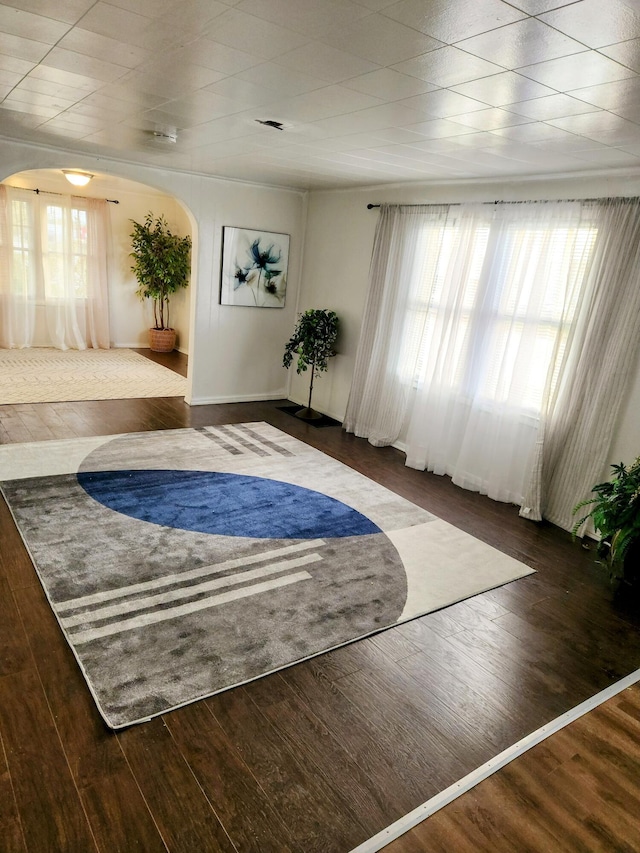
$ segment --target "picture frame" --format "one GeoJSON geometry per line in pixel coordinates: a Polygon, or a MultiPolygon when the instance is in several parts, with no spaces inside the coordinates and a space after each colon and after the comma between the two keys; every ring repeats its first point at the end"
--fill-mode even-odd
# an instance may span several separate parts
{"type": "Polygon", "coordinates": [[[223,225],[221,264],[220,304],[259,308],[283,308],[285,304],[287,282],[290,236],[282,233],[223,225]]]}

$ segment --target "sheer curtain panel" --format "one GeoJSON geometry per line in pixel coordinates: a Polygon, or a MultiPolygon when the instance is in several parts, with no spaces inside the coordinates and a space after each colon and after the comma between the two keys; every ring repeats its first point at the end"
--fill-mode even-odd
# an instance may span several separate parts
{"type": "Polygon", "coordinates": [[[109,236],[109,219],[106,201],[101,200],[50,194],[35,194],[31,191],[2,187],[3,201],[0,225],[1,243],[2,347],[33,346],[36,334],[47,345],[62,349],[109,348],[108,281],[107,263],[109,236]]]}
{"type": "MultiPolygon", "coordinates": [[[[637,238],[610,212],[611,204],[575,201],[411,207],[382,206],[371,268],[371,287],[344,427],[376,444],[403,443],[409,466],[448,475],[460,486],[524,506],[523,513],[538,519],[559,488],[553,482],[569,482],[560,460],[575,426],[588,445],[576,443],[602,470],[610,441],[599,429],[596,448],[584,424],[594,383],[574,385],[583,370],[587,374],[585,341],[603,336],[592,331],[606,322],[600,291],[619,291],[621,238],[637,247],[637,238]]],[[[564,522],[572,506],[584,496],[573,479],[561,498],[564,522]]]]}

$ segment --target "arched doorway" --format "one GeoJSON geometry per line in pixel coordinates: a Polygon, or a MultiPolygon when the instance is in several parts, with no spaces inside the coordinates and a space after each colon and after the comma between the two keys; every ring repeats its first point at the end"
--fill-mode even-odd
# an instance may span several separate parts
{"type": "MultiPolygon", "coordinates": [[[[191,302],[194,284],[176,293],[171,300],[170,324],[177,330],[176,350],[172,354],[154,356],[148,350],[148,330],[152,322],[151,306],[140,301],[136,294],[137,283],[131,269],[131,220],[142,222],[148,212],[165,217],[174,233],[194,236],[193,221],[176,198],[152,187],[124,178],[97,172],[86,187],[78,189],[69,185],[60,169],[36,169],[17,173],[4,180],[2,184],[29,191],[39,190],[38,199],[51,199],[52,207],[61,196],[112,200],[107,206],[110,235],[110,246],[108,252],[108,290],[109,344],[113,361],[124,358],[124,351],[134,353],[129,368],[142,363],[141,372],[148,373],[150,364],[160,365],[180,376],[181,382],[159,382],[157,392],[153,386],[153,376],[143,388],[139,381],[127,389],[125,381],[116,382],[111,393],[107,393],[107,381],[101,382],[93,397],[84,396],[79,399],[108,399],[141,396],[185,396],[187,392],[187,362],[190,348],[191,302]]],[[[41,356],[51,345],[46,326],[42,321],[43,306],[36,303],[33,343],[41,356]]],[[[41,397],[30,402],[52,401],[52,395],[64,400],[64,392],[60,389],[56,395],[49,386],[49,397],[41,397]]],[[[0,388],[0,402],[29,402],[23,398],[3,400],[0,388]]],[[[19,382],[12,382],[13,394],[17,393],[19,382]]],[[[19,360],[19,355],[12,350],[10,359],[19,360]]],[[[155,371],[155,377],[162,379],[161,371],[155,371]]]]}

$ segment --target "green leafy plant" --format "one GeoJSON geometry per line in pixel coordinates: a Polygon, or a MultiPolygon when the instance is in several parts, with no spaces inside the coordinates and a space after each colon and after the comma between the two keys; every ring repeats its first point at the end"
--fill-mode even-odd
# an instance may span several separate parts
{"type": "Polygon", "coordinates": [[[612,480],[595,485],[592,491],[596,496],[579,503],[573,510],[574,516],[586,507],[590,507],[589,511],[576,522],[572,530],[574,537],[585,522],[591,517],[596,532],[602,536],[597,547],[597,554],[605,559],[613,578],[624,578],[628,580],[636,580],[640,575],[640,566],[634,564],[640,562],[640,456],[628,468],[623,463],[612,465],[613,471],[612,480]]]}
{"type": "Polygon", "coordinates": [[[169,297],[178,290],[187,286],[189,282],[190,266],[190,256],[192,244],[190,236],[180,237],[171,232],[164,216],[154,217],[150,211],[142,224],[131,219],[134,229],[130,236],[132,240],[132,251],[129,256],[134,260],[131,270],[135,275],[139,285],[137,294],[142,300],[149,298],[153,303],[155,329],[169,329],[169,297]]]}
{"type": "Polygon", "coordinates": [[[329,358],[335,355],[334,345],[338,334],[339,321],[336,313],[326,309],[309,309],[300,315],[296,329],[286,345],[282,365],[288,369],[297,355],[296,370],[299,375],[311,368],[311,373],[308,406],[296,414],[300,417],[310,420],[321,416],[311,408],[314,379],[317,373],[327,370],[329,358]]]}

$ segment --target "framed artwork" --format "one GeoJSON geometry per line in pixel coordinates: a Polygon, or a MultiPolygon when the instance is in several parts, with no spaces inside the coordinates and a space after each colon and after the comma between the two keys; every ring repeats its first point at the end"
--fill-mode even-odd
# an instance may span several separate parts
{"type": "Polygon", "coordinates": [[[226,305],[267,308],[284,308],[287,282],[289,247],[290,235],[251,229],[223,226],[220,303],[226,305]]]}

